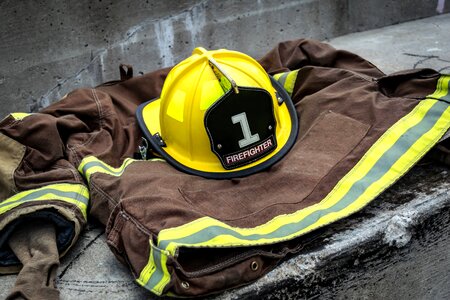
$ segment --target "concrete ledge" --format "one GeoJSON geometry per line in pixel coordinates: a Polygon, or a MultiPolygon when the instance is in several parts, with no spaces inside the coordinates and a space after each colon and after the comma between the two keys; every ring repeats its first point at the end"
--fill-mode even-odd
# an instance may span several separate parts
{"type": "Polygon", "coordinates": [[[0,2],[0,34],[2,41],[0,48],[0,96],[2,103],[0,110],[0,119],[9,112],[22,111],[36,111],[59,99],[68,92],[78,87],[93,86],[105,81],[117,79],[119,62],[132,64],[137,74],[173,64],[189,55],[193,48],[200,45],[210,48],[226,48],[237,49],[256,57],[260,56],[279,41],[301,37],[307,37],[322,40],[353,32],[371,29],[412,20],[450,11],[450,6],[441,0],[432,1],[410,0],[405,1],[383,0],[302,0],[298,1],[238,0],[219,2],[211,0],[155,1],[92,1],[86,0],[74,2],[60,1],[15,1],[8,0],[0,2]]]}

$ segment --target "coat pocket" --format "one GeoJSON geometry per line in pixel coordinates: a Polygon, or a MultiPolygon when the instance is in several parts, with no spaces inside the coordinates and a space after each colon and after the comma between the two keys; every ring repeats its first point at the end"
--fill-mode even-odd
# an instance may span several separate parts
{"type": "MultiPolygon", "coordinates": [[[[286,205],[289,204],[290,210],[295,211],[313,204],[303,200],[316,188],[324,177],[339,163],[343,161],[360,142],[366,134],[370,126],[348,117],[334,112],[328,111],[317,118],[315,122],[282,160],[267,170],[244,178],[229,180],[219,180],[197,181],[190,185],[182,187],[180,191],[184,199],[196,209],[204,214],[220,220],[235,220],[262,213],[259,219],[269,220],[279,214],[286,213],[286,205]]],[[[248,222],[243,222],[244,226],[254,226],[258,220],[254,221],[248,218],[248,222]]],[[[331,189],[332,187],[321,187],[323,189],[331,189]]]]}

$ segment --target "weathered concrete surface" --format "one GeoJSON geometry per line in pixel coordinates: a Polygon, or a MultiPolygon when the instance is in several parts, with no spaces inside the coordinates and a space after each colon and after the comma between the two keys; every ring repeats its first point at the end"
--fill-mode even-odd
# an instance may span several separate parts
{"type": "MultiPolygon", "coordinates": [[[[413,169],[405,177],[359,213],[301,238],[305,245],[299,254],[288,259],[267,275],[251,285],[218,295],[216,299],[370,299],[450,299],[450,198],[450,168],[431,164],[424,164],[413,169]]],[[[357,52],[375,62],[383,70],[391,71],[414,67],[450,68],[450,26],[450,15],[435,17],[370,31],[343,36],[329,41],[333,45],[357,52]]],[[[62,299],[157,299],[135,283],[129,272],[116,261],[106,245],[102,228],[92,223],[77,245],[63,260],[59,271],[57,284],[60,289],[62,299]]],[[[14,283],[15,276],[1,276],[0,281],[0,299],[4,298],[14,283]]]]}
{"type": "Polygon", "coordinates": [[[428,18],[421,20],[418,26],[410,25],[416,23],[406,23],[389,27],[389,31],[385,28],[372,30],[369,35],[367,32],[355,33],[335,38],[330,41],[335,47],[349,49],[369,60],[382,69],[386,73],[392,73],[407,68],[423,68],[428,67],[433,68],[442,72],[450,73],[450,56],[449,52],[450,30],[450,18],[447,14],[437,18],[428,18]]]}
{"type": "Polygon", "coordinates": [[[408,0],[404,1],[386,0],[288,0],[284,1],[264,0],[234,0],[228,1],[192,0],[144,1],[139,0],[99,1],[2,0],[0,4],[0,118],[13,111],[35,111],[59,99],[70,90],[82,86],[94,86],[102,82],[117,78],[119,62],[135,65],[136,73],[149,71],[164,66],[171,65],[187,56],[195,46],[201,45],[210,48],[223,47],[240,50],[256,57],[265,52],[277,42],[298,37],[309,37],[319,39],[326,39],[352,32],[385,26],[450,11],[450,5],[442,0],[408,0]]]}

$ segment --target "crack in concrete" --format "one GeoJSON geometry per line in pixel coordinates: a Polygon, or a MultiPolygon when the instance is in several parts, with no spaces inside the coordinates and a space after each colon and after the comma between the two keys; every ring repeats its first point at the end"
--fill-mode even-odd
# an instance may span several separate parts
{"type": "MultiPolygon", "coordinates": [[[[149,19],[142,22],[138,25],[129,28],[126,32],[126,38],[118,41],[112,44],[107,47],[98,49],[95,56],[91,55],[91,59],[88,64],[83,67],[73,75],[61,80],[58,80],[57,84],[44,93],[36,103],[30,105],[30,111],[38,110],[49,105],[53,100],[61,98],[61,93],[62,86],[79,78],[83,72],[88,71],[97,60],[100,59],[102,67],[104,58],[109,50],[119,47],[123,50],[128,44],[137,42],[136,37],[138,33],[146,30],[148,26],[154,26],[155,35],[161,34],[157,41],[162,41],[159,45],[160,51],[163,46],[162,43],[170,41],[173,45],[173,22],[185,19],[186,26],[194,33],[191,38],[195,40],[200,31],[198,27],[203,27],[204,23],[204,18],[197,18],[198,14],[208,1],[209,0],[205,0],[196,4],[191,7],[180,12],[179,14],[159,19],[149,19]],[[201,22],[192,21],[201,19],[203,21],[201,22]],[[170,28],[168,32],[167,28],[170,28]]],[[[171,45],[169,45],[169,51],[161,53],[165,66],[172,65],[174,62],[174,58],[171,52],[171,45]]]]}
{"type": "MultiPolygon", "coordinates": [[[[421,64],[429,60],[434,59],[438,60],[439,62],[450,63],[450,60],[444,59],[437,55],[425,55],[410,53],[402,53],[407,56],[422,58],[420,59],[414,63],[413,68],[414,69],[415,69],[421,64]]],[[[443,70],[450,69],[450,66],[446,66],[439,69],[438,72],[442,72],[443,70]]]]}
{"type": "MultiPolygon", "coordinates": [[[[88,71],[97,60],[101,59],[101,66],[105,55],[107,55],[109,50],[119,48],[123,51],[131,43],[138,43],[137,37],[140,32],[144,32],[150,27],[152,27],[155,35],[162,62],[162,68],[175,64],[175,58],[172,51],[172,47],[174,42],[174,23],[180,21],[184,21],[186,31],[191,33],[191,41],[194,45],[198,39],[201,29],[206,25],[206,16],[203,12],[209,0],[204,0],[182,11],[175,15],[157,19],[153,18],[145,20],[139,24],[128,29],[125,34],[125,38],[113,43],[107,47],[98,49],[95,56],[91,58],[88,64],[84,66],[73,75],[58,81],[56,85],[51,88],[30,106],[30,111],[35,111],[43,108],[49,105],[53,101],[61,98],[61,93],[62,87],[80,78],[84,71],[88,71]]],[[[257,5],[258,8],[252,11],[234,15],[230,17],[224,17],[214,22],[221,24],[233,21],[242,17],[249,17],[258,15],[274,9],[274,7],[264,7],[263,3],[259,1],[257,5]]],[[[276,11],[300,5],[297,3],[285,3],[276,7],[276,11]]]]}
{"type": "Polygon", "coordinates": [[[101,53],[93,57],[91,53],[91,59],[88,64],[83,67],[73,75],[62,79],[58,80],[57,84],[46,92],[43,96],[41,96],[39,101],[36,106],[31,108],[30,111],[38,110],[45,107],[49,105],[51,101],[51,96],[55,93],[57,93],[55,98],[61,98],[60,90],[62,86],[69,82],[80,77],[82,73],[90,68],[96,60],[100,58],[105,52],[106,54],[107,49],[103,49],[98,52],[101,53]]]}
{"type": "Polygon", "coordinates": [[[69,269],[73,266],[73,265],[86,251],[89,248],[106,232],[103,230],[93,238],[87,245],[83,247],[79,253],[73,258],[61,272],[57,277],[57,281],[61,280],[69,269]]]}

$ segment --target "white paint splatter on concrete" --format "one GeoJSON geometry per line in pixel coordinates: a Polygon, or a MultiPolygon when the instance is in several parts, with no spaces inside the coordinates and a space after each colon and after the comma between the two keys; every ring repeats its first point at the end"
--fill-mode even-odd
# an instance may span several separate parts
{"type": "Polygon", "coordinates": [[[200,46],[197,43],[201,43],[200,39],[202,31],[206,23],[206,16],[204,7],[200,6],[195,6],[190,10],[186,12],[184,23],[185,23],[186,31],[191,33],[191,42],[194,47],[200,46]]]}
{"type": "Polygon", "coordinates": [[[169,18],[160,21],[160,22],[155,23],[154,28],[155,31],[157,48],[159,49],[161,57],[162,67],[166,67],[174,64],[174,58],[172,49],[174,42],[173,18],[169,18]]]}

